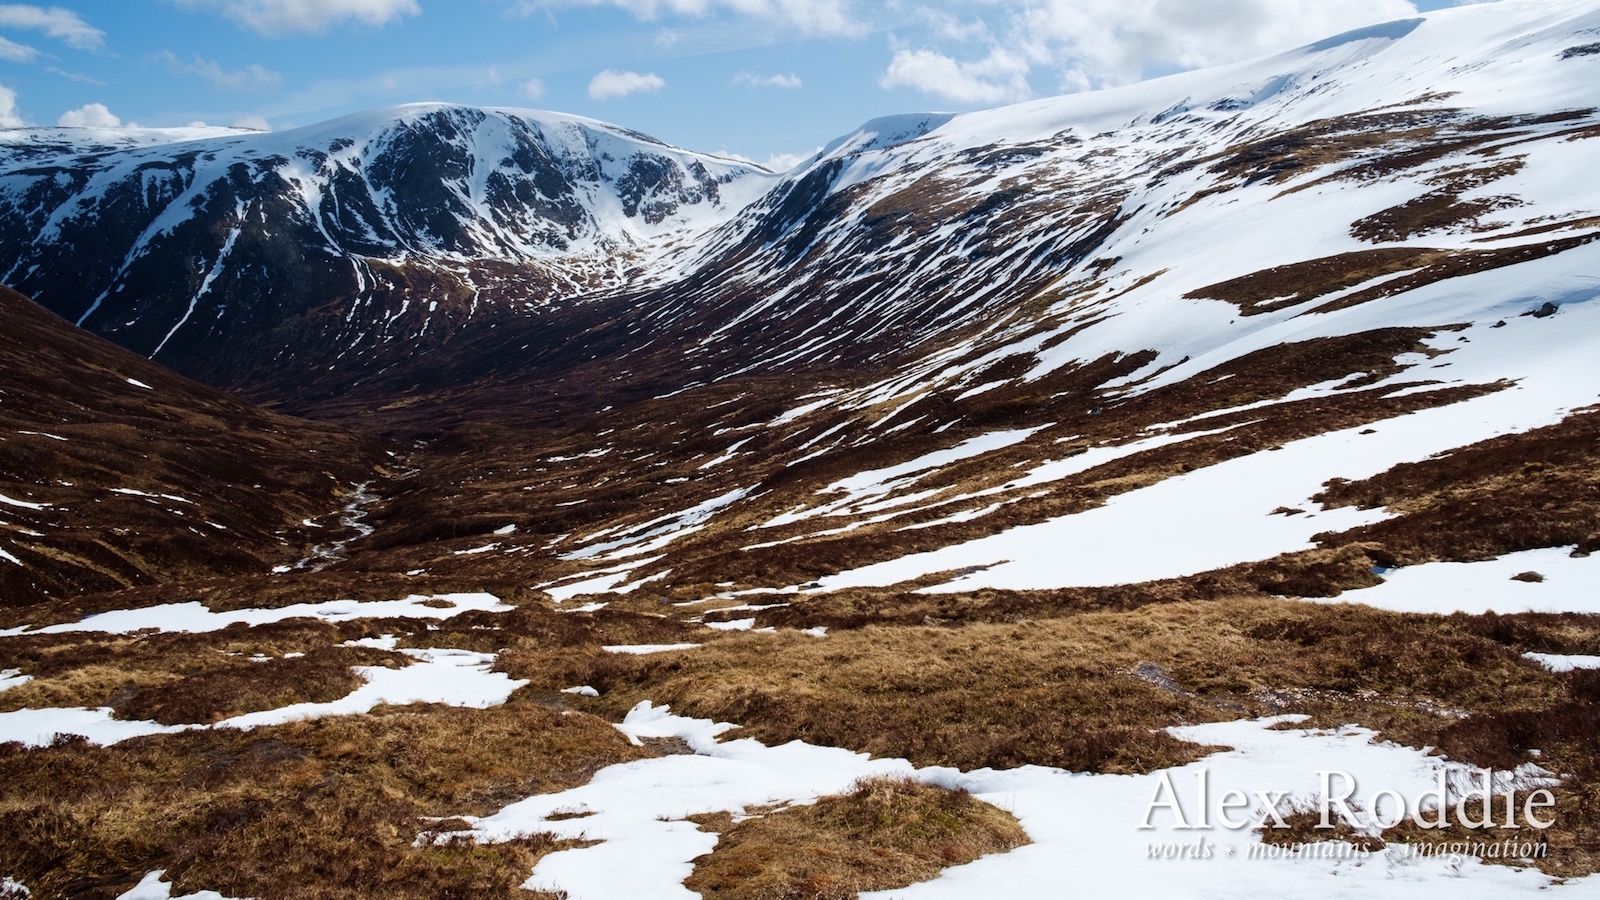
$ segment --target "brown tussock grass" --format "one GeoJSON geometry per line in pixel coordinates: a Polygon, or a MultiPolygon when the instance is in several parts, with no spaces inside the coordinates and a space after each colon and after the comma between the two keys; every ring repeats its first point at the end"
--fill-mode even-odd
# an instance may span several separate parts
{"type": "Polygon", "coordinates": [[[264,627],[260,644],[249,641],[250,628],[198,634],[171,633],[132,637],[85,634],[69,634],[7,639],[0,647],[0,662],[34,676],[32,680],[0,696],[0,710],[69,706],[112,707],[120,719],[153,719],[164,724],[208,723],[239,714],[305,702],[324,702],[339,698],[359,687],[363,680],[352,671],[355,666],[401,666],[410,662],[397,654],[366,648],[328,646],[337,639],[338,629],[325,625],[283,623],[264,627]],[[263,661],[251,661],[256,653],[271,657],[263,661]]]}
{"type": "Polygon", "coordinates": [[[519,887],[538,856],[560,847],[545,836],[489,847],[450,841],[416,848],[413,840],[432,825],[421,817],[487,813],[526,795],[583,784],[598,768],[644,755],[604,721],[515,701],[499,709],[388,708],[367,716],[324,719],[244,732],[224,731],[155,736],[100,749],[72,740],[39,751],[0,746],[0,866],[44,897],[114,897],[152,868],[167,868],[182,892],[208,888],[231,896],[344,898],[526,897],[519,887]]]}
{"type": "Polygon", "coordinates": [[[683,713],[739,723],[745,734],[773,744],[795,739],[964,769],[1034,763],[1085,771],[1142,772],[1194,760],[1207,751],[1166,735],[1165,726],[1291,711],[1344,715],[1395,732],[1395,739],[1418,746],[1437,743],[1437,731],[1458,712],[1543,708],[1561,697],[1560,680],[1473,628],[1468,617],[1407,616],[1356,606],[1239,598],[1082,613],[1016,622],[937,626],[871,626],[818,638],[791,633],[732,637],[689,652],[644,657],[568,656],[555,672],[523,659],[507,668],[544,689],[587,683],[602,691],[601,698],[573,702],[608,715],[619,715],[641,699],[670,704],[683,713]],[[1157,666],[1167,679],[1146,679],[1138,674],[1145,665],[1157,666]]]}
{"type": "Polygon", "coordinates": [[[696,869],[685,885],[710,900],[849,900],[861,891],[897,889],[935,877],[941,869],[1030,843],[1026,834],[1010,814],[961,792],[901,778],[862,779],[845,794],[823,798],[815,804],[776,811],[735,824],[723,824],[715,851],[696,860],[696,869]]]}

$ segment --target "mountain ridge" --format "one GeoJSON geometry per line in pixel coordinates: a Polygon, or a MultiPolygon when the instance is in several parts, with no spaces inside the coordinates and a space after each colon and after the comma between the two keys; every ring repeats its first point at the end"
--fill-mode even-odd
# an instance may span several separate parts
{"type": "Polygon", "coordinates": [[[32,145],[0,170],[0,244],[14,260],[4,278],[66,318],[214,382],[229,383],[205,343],[290,329],[257,365],[281,365],[276,352],[309,352],[319,367],[402,335],[428,346],[477,313],[479,297],[515,288],[520,304],[539,304],[618,279],[629,256],[648,256],[659,243],[683,239],[743,200],[740,182],[771,177],[754,165],[675,149],[635,132],[575,116],[434,104],[417,104],[355,115],[283,133],[231,133],[165,144],[49,154],[32,145]],[[267,271],[286,278],[260,280],[251,274],[267,271]]]}

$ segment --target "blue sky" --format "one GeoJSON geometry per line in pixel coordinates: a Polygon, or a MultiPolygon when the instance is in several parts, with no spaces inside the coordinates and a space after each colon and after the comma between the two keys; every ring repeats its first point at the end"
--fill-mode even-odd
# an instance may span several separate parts
{"type": "Polygon", "coordinates": [[[58,0],[47,5],[0,3],[0,125],[241,123],[280,130],[365,108],[423,99],[555,109],[617,122],[694,149],[728,151],[764,161],[808,152],[867,118],[900,111],[966,109],[1115,84],[1292,47],[1345,29],[1453,4],[1450,0],[765,0],[58,0]]]}

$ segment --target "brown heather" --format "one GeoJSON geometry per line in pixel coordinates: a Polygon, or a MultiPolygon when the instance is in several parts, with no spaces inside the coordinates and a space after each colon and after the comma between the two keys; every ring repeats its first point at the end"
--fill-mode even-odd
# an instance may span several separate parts
{"type": "Polygon", "coordinates": [[[775,810],[731,825],[725,818],[702,825],[720,833],[716,850],[696,860],[695,871],[684,885],[708,900],[851,900],[861,891],[889,890],[932,879],[943,868],[969,862],[985,855],[1007,851],[1030,841],[1011,815],[961,792],[896,778],[863,779],[843,795],[823,798],[814,805],[775,810]]]}

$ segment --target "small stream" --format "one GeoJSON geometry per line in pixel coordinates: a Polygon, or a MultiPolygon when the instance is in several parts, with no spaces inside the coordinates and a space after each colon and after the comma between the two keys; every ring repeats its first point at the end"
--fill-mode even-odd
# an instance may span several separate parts
{"type": "Polygon", "coordinates": [[[347,536],[327,543],[314,546],[308,556],[293,566],[294,571],[320,571],[347,558],[349,546],[371,535],[376,528],[367,522],[371,507],[382,498],[371,490],[373,482],[367,481],[355,486],[349,499],[340,511],[338,522],[341,528],[351,533],[347,536]]]}

